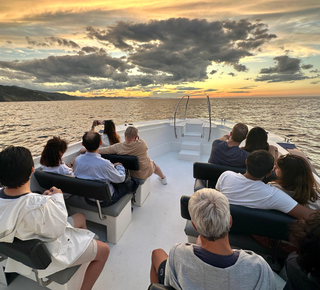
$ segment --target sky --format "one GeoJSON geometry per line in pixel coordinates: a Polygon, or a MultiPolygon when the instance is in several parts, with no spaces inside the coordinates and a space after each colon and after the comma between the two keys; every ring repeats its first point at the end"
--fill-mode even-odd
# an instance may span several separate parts
{"type": "Polygon", "coordinates": [[[122,1],[68,0],[1,0],[0,5],[0,85],[12,85],[49,92],[59,92],[78,96],[139,97],[175,98],[185,95],[219,97],[320,96],[320,0],[223,0],[183,1],[151,0],[147,1],[133,0],[122,1]]]}

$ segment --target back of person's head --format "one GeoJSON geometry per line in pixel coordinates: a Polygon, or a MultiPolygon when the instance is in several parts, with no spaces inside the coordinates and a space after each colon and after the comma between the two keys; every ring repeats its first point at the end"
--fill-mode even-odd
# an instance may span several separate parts
{"type": "Polygon", "coordinates": [[[233,127],[232,131],[232,135],[231,137],[233,141],[240,143],[245,139],[248,133],[248,126],[243,123],[238,123],[233,127]]]}
{"type": "Polygon", "coordinates": [[[228,233],[230,229],[230,208],[228,200],[223,194],[216,190],[211,188],[204,188],[195,192],[190,199],[188,207],[191,219],[200,235],[206,239],[210,241],[214,241],[225,237],[228,233]]]}
{"type": "Polygon", "coordinates": [[[259,127],[253,127],[249,132],[246,139],[246,144],[244,148],[241,148],[244,150],[248,152],[253,152],[254,150],[258,150],[262,149],[263,150],[267,150],[269,149],[269,145],[267,141],[268,140],[268,136],[266,131],[263,128],[259,127]]]}
{"type": "Polygon", "coordinates": [[[305,272],[310,273],[313,277],[318,278],[318,282],[320,282],[320,212],[316,211],[311,217],[311,218],[305,221],[300,220],[299,222],[292,227],[292,240],[297,249],[298,256],[297,261],[300,266],[305,272]]]}
{"type": "Polygon", "coordinates": [[[59,137],[53,137],[53,138],[47,141],[47,143],[42,152],[40,160],[40,164],[45,165],[43,166],[53,167],[57,166],[60,164],[62,155],[66,152],[68,144],[66,140],[62,139],[59,137]]]}
{"type": "Polygon", "coordinates": [[[101,142],[101,137],[99,133],[91,131],[89,131],[84,134],[82,138],[83,142],[82,142],[84,147],[86,148],[88,152],[92,152],[97,150],[100,146],[101,142]]]}
{"type": "Polygon", "coordinates": [[[286,190],[293,192],[292,197],[294,199],[300,204],[306,205],[310,200],[314,202],[318,199],[317,191],[320,191],[316,181],[312,173],[312,170],[307,160],[300,156],[289,154],[280,156],[276,162],[276,165],[280,168],[281,173],[276,182],[280,185],[286,190]]]}
{"type": "Polygon", "coordinates": [[[246,161],[246,168],[248,173],[252,176],[256,178],[261,178],[266,176],[274,167],[274,158],[271,153],[265,150],[256,150],[249,154],[246,161]]]}
{"type": "Polygon", "coordinates": [[[104,123],[104,131],[103,133],[107,135],[109,140],[111,146],[112,145],[118,143],[120,143],[120,138],[118,134],[116,132],[116,128],[114,123],[113,120],[105,120],[104,123]]]}
{"type": "Polygon", "coordinates": [[[3,150],[0,154],[0,182],[2,186],[6,186],[8,188],[17,188],[25,184],[30,178],[34,164],[33,159],[31,153],[27,148],[23,147],[19,147],[9,146],[3,150]]]}
{"type": "Polygon", "coordinates": [[[134,139],[132,138],[138,137],[139,139],[138,133],[138,129],[136,127],[130,126],[128,127],[127,128],[124,134],[125,134],[125,137],[129,139],[134,139]]]}

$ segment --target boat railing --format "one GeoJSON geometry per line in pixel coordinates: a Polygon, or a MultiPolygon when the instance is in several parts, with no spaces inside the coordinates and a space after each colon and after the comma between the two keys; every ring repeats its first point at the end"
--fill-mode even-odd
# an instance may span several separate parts
{"type": "MultiPolygon", "coordinates": [[[[179,137],[177,136],[176,119],[177,112],[181,102],[184,98],[187,98],[187,101],[185,106],[184,115],[183,119],[187,118],[186,117],[187,110],[190,96],[187,95],[182,97],[181,98],[179,101],[175,110],[173,120],[174,118],[174,128],[175,138],[179,137]]],[[[208,109],[209,117],[209,127],[210,125],[209,132],[208,141],[210,141],[211,135],[211,125],[212,127],[211,120],[211,106],[209,97],[208,95],[206,96],[208,109]]]]}

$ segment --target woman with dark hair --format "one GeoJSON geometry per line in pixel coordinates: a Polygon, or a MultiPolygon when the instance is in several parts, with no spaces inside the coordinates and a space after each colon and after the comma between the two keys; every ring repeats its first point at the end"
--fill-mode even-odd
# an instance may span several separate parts
{"type": "Polygon", "coordinates": [[[292,227],[292,241],[297,250],[289,255],[286,261],[285,267],[288,280],[284,290],[316,289],[320,289],[320,212],[316,211],[311,217],[311,218],[305,221],[300,221],[292,227]]]}
{"type": "Polygon", "coordinates": [[[265,150],[270,152],[276,160],[278,157],[278,150],[276,146],[271,145],[267,142],[268,138],[267,132],[262,128],[260,127],[253,127],[249,132],[246,139],[246,142],[245,146],[240,149],[242,149],[250,153],[256,150],[265,150]]]}
{"type": "Polygon", "coordinates": [[[65,140],[60,138],[61,137],[53,137],[52,139],[48,140],[41,155],[40,162],[43,171],[50,172],[67,175],[73,175],[73,171],[72,168],[68,167],[61,158],[62,158],[63,154],[66,152],[68,144],[65,140]]]}
{"type": "Polygon", "coordinates": [[[271,185],[279,188],[285,192],[289,195],[300,204],[304,205],[312,209],[320,209],[320,192],[319,185],[315,179],[310,166],[307,160],[303,157],[296,155],[289,154],[280,156],[276,162],[275,168],[275,172],[277,176],[277,180],[270,182],[271,185]]]}
{"type": "Polygon", "coordinates": [[[95,120],[91,128],[91,132],[95,130],[95,126],[100,125],[104,125],[104,128],[103,133],[101,137],[102,144],[101,147],[105,147],[118,143],[120,143],[120,137],[116,132],[116,128],[114,122],[111,120],[107,120],[103,121],[95,120]]]}

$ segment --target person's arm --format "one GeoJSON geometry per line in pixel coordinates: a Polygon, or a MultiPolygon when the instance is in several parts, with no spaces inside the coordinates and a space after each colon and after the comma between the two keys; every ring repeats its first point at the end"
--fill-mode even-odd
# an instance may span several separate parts
{"type": "Polygon", "coordinates": [[[94,120],[91,128],[91,129],[89,130],[94,132],[95,131],[95,127],[98,125],[98,121],[96,120],[94,120]]]}
{"type": "Polygon", "coordinates": [[[230,135],[226,135],[228,134],[225,135],[220,138],[218,139],[222,141],[227,141],[230,137],[230,135]]]}
{"type": "Polygon", "coordinates": [[[117,154],[117,150],[116,145],[121,143],[119,143],[106,147],[101,148],[101,147],[98,149],[98,153],[101,154],[117,154]]]}
{"type": "Polygon", "coordinates": [[[287,213],[297,219],[302,219],[306,220],[310,218],[310,215],[314,213],[316,211],[311,209],[301,205],[302,204],[297,204],[292,210],[287,213]]]}
{"type": "Polygon", "coordinates": [[[277,147],[273,145],[269,145],[269,150],[268,150],[273,156],[276,162],[277,158],[278,160],[278,154],[279,156],[278,152],[278,148],[277,147]]]}
{"type": "Polygon", "coordinates": [[[117,163],[113,164],[110,162],[110,165],[109,163],[106,173],[107,171],[107,177],[111,182],[116,183],[120,183],[124,182],[126,176],[125,171],[125,169],[121,163],[117,163]]]}
{"type": "Polygon", "coordinates": [[[32,226],[35,234],[42,236],[44,241],[49,241],[53,239],[57,239],[64,234],[67,223],[67,219],[68,215],[61,190],[54,187],[49,190],[45,191],[44,195],[48,195],[48,199],[46,201],[44,200],[43,204],[36,209],[28,212],[24,219],[27,225],[32,226]]]}

